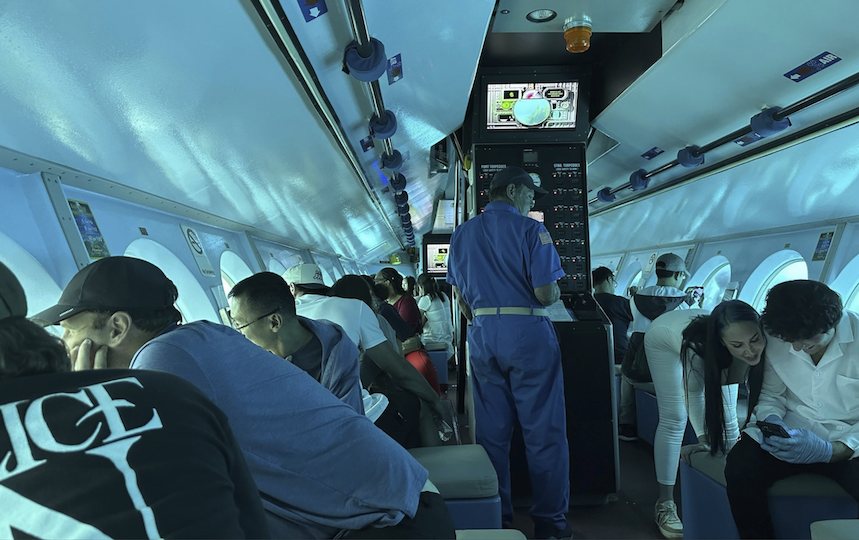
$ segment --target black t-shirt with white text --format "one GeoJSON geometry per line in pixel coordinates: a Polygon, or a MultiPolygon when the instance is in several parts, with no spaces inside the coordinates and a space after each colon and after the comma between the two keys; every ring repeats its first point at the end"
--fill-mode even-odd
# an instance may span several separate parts
{"type": "Polygon", "coordinates": [[[171,374],[139,370],[98,370],[22,377],[0,381],[0,538],[268,538],[268,532],[259,494],[224,414],[191,384],[171,374]]]}

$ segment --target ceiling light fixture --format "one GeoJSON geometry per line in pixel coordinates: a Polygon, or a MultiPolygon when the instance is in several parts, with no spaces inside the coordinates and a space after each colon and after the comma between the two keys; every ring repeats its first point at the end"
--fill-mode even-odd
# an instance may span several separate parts
{"type": "Polygon", "coordinates": [[[566,42],[566,49],[572,53],[583,53],[589,49],[592,32],[592,22],[589,16],[585,15],[577,17],[570,17],[565,20],[564,29],[564,35],[566,42]]]}
{"type": "Polygon", "coordinates": [[[556,12],[550,9],[540,9],[529,12],[526,16],[526,19],[531,22],[538,23],[544,23],[553,20],[557,16],[556,12]]]}

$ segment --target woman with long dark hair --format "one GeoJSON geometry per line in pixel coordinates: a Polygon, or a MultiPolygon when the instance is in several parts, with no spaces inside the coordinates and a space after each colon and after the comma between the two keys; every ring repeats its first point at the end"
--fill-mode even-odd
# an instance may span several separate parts
{"type": "Polygon", "coordinates": [[[421,295],[418,304],[423,320],[423,330],[421,338],[428,350],[445,350],[449,359],[453,354],[453,333],[452,314],[450,301],[446,295],[440,291],[436,279],[431,275],[424,273],[419,276],[417,282],[417,288],[421,295]]]}
{"type": "Polygon", "coordinates": [[[753,408],[760,393],[764,351],[766,342],[758,313],[745,302],[735,300],[721,303],[709,314],[702,310],[675,310],[658,317],[645,332],[644,345],[658,403],[659,421],[654,440],[654,461],[660,491],[655,511],[657,525],[665,538],[682,538],[682,524],[677,516],[673,496],[679,459],[688,460],[691,453],[705,451],[712,454],[727,453],[740,436],[736,412],[738,384],[748,380],[750,393],[749,406],[753,408]],[[681,448],[688,417],[698,437],[698,444],[681,448]]]}

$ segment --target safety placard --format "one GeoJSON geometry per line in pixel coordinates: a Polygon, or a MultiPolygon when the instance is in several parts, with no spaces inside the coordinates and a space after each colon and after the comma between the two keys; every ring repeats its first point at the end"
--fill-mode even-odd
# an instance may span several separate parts
{"type": "Polygon", "coordinates": [[[190,250],[202,275],[209,277],[213,277],[217,276],[206,254],[202,243],[198,234],[193,228],[180,224],[184,236],[188,244],[190,250]]]}
{"type": "Polygon", "coordinates": [[[838,62],[841,58],[825,50],[823,53],[792,70],[784,74],[785,77],[794,82],[799,82],[838,62]]]}
{"type": "Polygon", "coordinates": [[[70,199],[67,200],[81,237],[90,259],[99,259],[109,257],[110,254],[105,241],[96,222],[90,207],[87,203],[70,199]]]}

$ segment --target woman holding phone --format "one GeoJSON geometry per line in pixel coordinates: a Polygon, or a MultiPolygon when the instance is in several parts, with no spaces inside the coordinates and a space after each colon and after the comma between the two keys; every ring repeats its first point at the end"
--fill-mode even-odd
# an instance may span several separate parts
{"type": "Polygon", "coordinates": [[[645,332],[644,345],[658,402],[659,420],[654,442],[654,459],[660,494],[655,510],[657,525],[665,538],[682,538],[682,524],[677,516],[673,495],[678,463],[681,455],[686,461],[693,452],[727,453],[739,437],[736,406],[739,383],[748,381],[750,391],[749,410],[753,409],[760,392],[765,340],[758,313],[744,301],[732,300],[720,304],[709,314],[703,310],[675,310],[658,317],[645,332]],[[681,449],[688,416],[698,438],[698,443],[681,449]]]}

